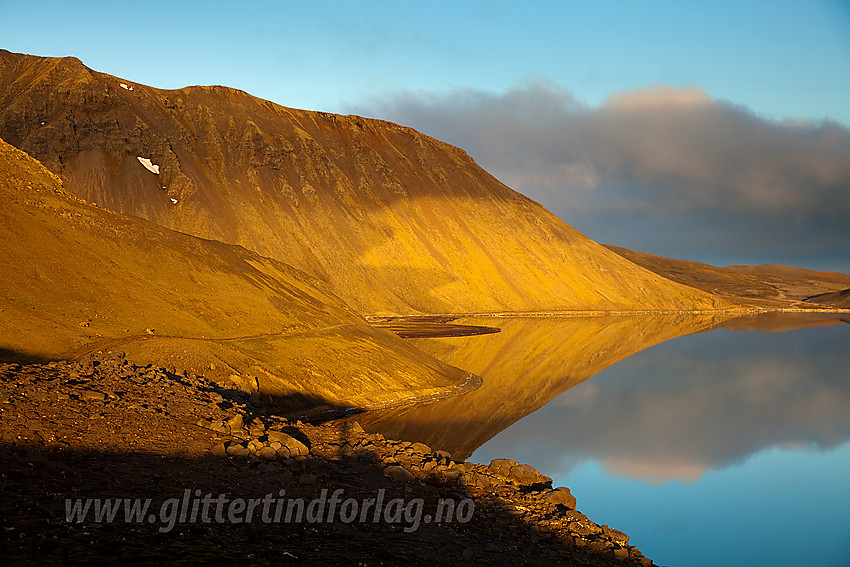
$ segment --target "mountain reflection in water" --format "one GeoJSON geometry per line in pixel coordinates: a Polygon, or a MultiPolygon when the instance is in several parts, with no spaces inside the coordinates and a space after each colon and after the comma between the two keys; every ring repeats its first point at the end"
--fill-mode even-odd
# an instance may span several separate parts
{"type": "MultiPolygon", "coordinates": [[[[800,324],[837,323],[843,328],[821,327],[774,333],[743,332],[720,329],[701,336],[673,340],[632,358],[561,395],[518,427],[504,432],[476,457],[507,454],[516,460],[532,462],[552,476],[561,476],[586,459],[597,459],[609,473],[655,482],[672,480],[697,481],[707,470],[722,468],[740,461],[759,451],[774,447],[828,450],[850,440],[850,328],[838,319],[809,318],[800,324]]],[[[740,328],[742,321],[734,321],[728,326],[740,328]]]]}
{"type": "Polygon", "coordinates": [[[850,328],[839,316],[773,314],[730,320],[711,332],[675,338],[628,358],[558,396],[542,408],[520,420],[475,451],[471,460],[482,463],[499,456],[529,463],[573,490],[582,511],[630,534],[632,542],[657,563],[685,567],[772,565],[776,567],[798,565],[845,566],[850,553],[847,534],[850,529],[850,490],[846,478],[850,456],[850,328]],[[817,528],[800,531],[803,524],[817,528]]]}
{"type": "Polygon", "coordinates": [[[651,482],[696,480],[709,469],[725,467],[767,447],[828,449],[850,440],[850,374],[847,315],[770,314],[740,318],[703,315],[513,318],[467,318],[457,323],[499,326],[503,331],[494,335],[413,340],[419,348],[449,364],[474,372],[485,379],[481,388],[465,396],[423,405],[356,415],[365,429],[451,451],[456,459],[465,459],[497,434],[473,458],[478,462],[501,456],[532,464],[554,478],[589,459],[597,459],[609,472],[651,482]],[[620,361],[624,362],[592,380],[587,379],[620,361]],[[709,330],[698,337],[669,339],[709,330]],[[659,345],[635,358],[630,356],[654,345],[659,345]]]}
{"type": "Polygon", "coordinates": [[[466,459],[482,444],[521,418],[539,409],[552,399],[618,361],[660,342],[679,336],[712,328],[729,318],[723,315],[674,315],[647,316],[465,318],[454,323],[500,327],[501,333],[480,336],[410,340],[415,346],[449,364],[477,374],[485,380],[478,390],[462,396],[434,403],[357,415],[355,419],[368,431],[380,432],[389,438],[423,442],[434,447],[450,451],[456,460],[466,459]]]}

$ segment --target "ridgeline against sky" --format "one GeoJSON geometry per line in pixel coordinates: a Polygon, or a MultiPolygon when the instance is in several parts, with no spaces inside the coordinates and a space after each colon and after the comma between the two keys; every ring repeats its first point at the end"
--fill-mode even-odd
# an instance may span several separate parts
{"type": "Polygon", "coordinates": [[[353,112],[402,123],[467,150],[483,167],[597,241],[650,252],[722,264],[782,263],[823,270],[850,271],[845,199],[834,200],[835,191],[847,195],[847,177],[836,164],[848,163],[846,126],[850,126],[850,4],[843,0],[738,1],[726,0],[679,5],[661,1],[479,2],[431,2],[426,9],[414,3],[385,1],[246,2],[169,3],[152,0],[141,10],[128,3],[34,1],[1,3],[0,33],[6,50],[49,56],[77,56],[95,69],[155,87],[174,89],[193,84],[225,84],[286,106],[340,113],[353,112]],[[666,90],[643,97],[645,108],[623,109],[622,98],[634,99],[653,85],[666,85],[666,90]],[[703,92],[701,104],[685,109],[673,100],[703,92]]]}
{"type": "Polygon", "coordinates": [[[358,312],[368,314],[460,313],[569,310],[682,310],[727,308],[733,305],[715,296],[668,280],[627,260],[577,232],[535,202],[509,189],[483,170],[462,150],[395,124],[375,120],[288,109],[226,87],[193,87],[167,92],[92,71],[75,58],[51,59],[0,52],[0,137],[30,153],[63,178],[69,191],[109,209],[149,219],[167,228],[234,244],[288,263],[316,277],[358,312]]]}

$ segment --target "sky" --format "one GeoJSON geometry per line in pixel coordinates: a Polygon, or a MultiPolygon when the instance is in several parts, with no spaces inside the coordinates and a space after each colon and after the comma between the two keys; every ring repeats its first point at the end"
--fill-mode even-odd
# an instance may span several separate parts
{"type": "Polygon", "coordinates": [[[0,49],[46,56],[76,56],[93,69],[163,89],[196,84],[224,84],[289,107],[365,115],[399,122],[461,147],[504,183],[542,203],[561,218],[598,241],[661,254],[724,264],[780,263],[850,272],[850,87],[850,0],[691,1],[429,2],[382,1],[244,2],[57,2],[0,0],[0,49]]]}

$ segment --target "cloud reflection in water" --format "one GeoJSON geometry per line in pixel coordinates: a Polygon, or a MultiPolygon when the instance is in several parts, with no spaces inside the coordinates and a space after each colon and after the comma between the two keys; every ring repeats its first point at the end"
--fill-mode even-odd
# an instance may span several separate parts
{"type": "Polygon", "coordinates": [[[656,483],[672,480],[696,481],[711,469],[722,469],[772,447],[801,450],[828,450],[850,440],[850,367],[847,349],[850,327],[842,325],[775,333],[741,332],[721,330],[674,339],[641,352],[571,389],[505,431],[477,451],[473,459],[485,460],[498,454],[533,463],[552,477],[561,476],[588,459],[598,460],[608,472],[656,483]]]}

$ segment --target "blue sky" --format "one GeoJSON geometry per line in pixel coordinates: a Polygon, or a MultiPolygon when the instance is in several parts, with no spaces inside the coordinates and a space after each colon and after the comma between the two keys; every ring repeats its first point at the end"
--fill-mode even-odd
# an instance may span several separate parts
{"type": "Polygon", "coordinates": [[[0,33],[4,49],[47,56],[76,55],[92,68],[162,88],[177,88],[191,84],[227,84],[288,106],[337,112],[354,103],[401,90],[441,92],[468,87],[499,93],[529,78],[546,77],[590,104],[600,104],[610,93],[658,83],[676,86],[696,84],[714,98],[729,100],[770,117],[837,120],[850,123],[850,7],[846,0],[649,2],[611,1],[510,2],[492,1],[414,3],[401,1],[231,2],[57,2],[0,0],[0,33]]]}
{"type": "MultiPolygon", "coordinates": [[[[44,56],[74,55],[94,69],[161,88],[177,88],[191,84],[226,84],[287,106],[344,113],[353,112],[399,121],[463,147],[498,178],[536,199],[597,240],[718,263],[782,262],[850,271],[850,233],[839,220],[821,218],[844,210],[850,175],[837,164],[850,156],[846,129],[850,121],[850,0],[766,1],[716,1],[408,2],[57,2],[0,0],[0,48],[44,56]],[[603,123],[612,97],[650,90],[655,111],[697,93],[705,99],[700,111],[728,111],[749,121],[762,135],[751,138],[760,160],[746,171],[768,187],[772,162],[763,158],[777,149],[767,128],[784,120],[807,121],[811,127],[775,132],[811,158],[799,170],[785,171],[780,178],[797,180],[798,200],[785,198],[789,211],[745,207],[761,191],[746,187],[739,177],[729,182],[744,194],[730,211],[719,205],[727,195],[705,198],[718,185],[664,171],[655,178],[602,168],[600,153],[578,159],[575,140],[553,144],[566,149],[556,156],[505,165],[518,150],[506,142],[495,149],[485,135],[506,116],[503,138],[519,120],[528,137],[521,153],[531,153],[558,135],[534,121],[554,116],[552,123],[571,129],[576,115],[592,114],[603,123]],[[603,204],[667,199],[672,182],[687,186],[679,209],[624,215],[622,205],[607,207],[603,204]],[[800,215],[798,202],[807,199],[833,202],[830,207],[800,215]],[[812,156],[826,152],[836,162],[826,175],[812,156]],[[776,229],[794,223],[794,242],[786,241],[789,232],[776,229]],[[658,238],[658,234],[684,230],[682,238],[658,238]],[[451,109],[467,120],[461,133],[451,109]],[[837,129],[817,130],[823,120],[831,121],[837,129]],[[718,222],[727,227],[718,239],[718,222]],[[541,175],[527,175],[532,165],[541,175]],[[543,96],[544,113],[536,111],[543,96]],[[755,244],[741,247],[744,237],[755,244]],[[569,172],[562,184],[557,176],[569,172]]],[[[695,121],[688,136],[705,143],[695,121]]],[[[642,138],[637,134],[618,143],[639,146],[642,138]]],[[[718,157],[705,167],[733,167],[718,157]]],[[[736,135],[733,128],[716,136],[736,135]]],[[[684,159],[674,152],[667,160],[684,159]]]]}

